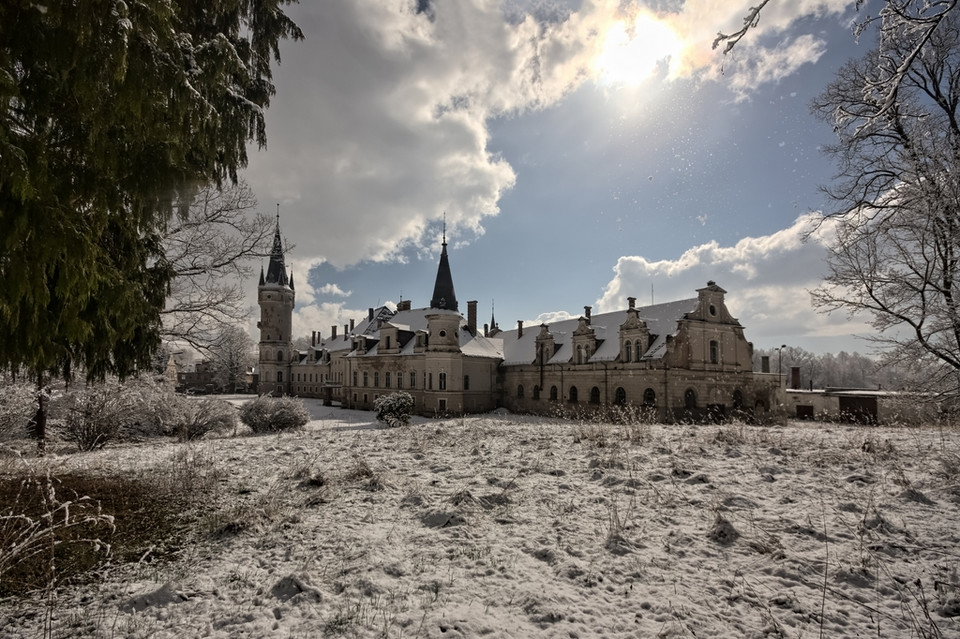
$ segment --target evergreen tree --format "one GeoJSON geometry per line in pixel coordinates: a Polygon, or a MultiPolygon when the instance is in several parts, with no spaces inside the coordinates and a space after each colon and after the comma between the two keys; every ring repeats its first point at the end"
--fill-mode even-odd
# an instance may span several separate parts
{"type": "Polygon", "coordinates": [[[270,67],[282,38],[302,39],[301,32],[281,9],[292,0],[231,0],[144,2],[93,0],[83,2],[10,0],[0,3],[0,282],[0,367],[30,369],[41,384],[45,371],[70,377],[72,366],[81,366],[89,378],[100,378],[110,371],[123,376],[147,365],[159,344],[160,318],[172,274],[160,240],[175,203],[197,185],[237,180],[237,170],[246,165],[246,143],[265,144],[264,110],[274,92],[270,67]]]}

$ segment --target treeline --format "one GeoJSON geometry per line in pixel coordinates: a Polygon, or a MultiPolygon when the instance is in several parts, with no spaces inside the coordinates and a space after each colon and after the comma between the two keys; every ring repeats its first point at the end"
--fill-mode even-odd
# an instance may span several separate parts
{"type": "Polygon", "coordinates": [[[849,388],[880,388],[890,390],[901,390],[916,387],[917,372],[896,364],[882,364],[880,360],[856,352],[850,353],[843,351],[836,354],[830,353],[814,353],[800,347],[788,346],[781,349],[755,349],[753,363],[755,371],[762,371],[762,357],[769,356],[770,373],[781,372],[789,385],[792,367],[800,367],[800,388],[811,388],[842,387],[849,388]]]}

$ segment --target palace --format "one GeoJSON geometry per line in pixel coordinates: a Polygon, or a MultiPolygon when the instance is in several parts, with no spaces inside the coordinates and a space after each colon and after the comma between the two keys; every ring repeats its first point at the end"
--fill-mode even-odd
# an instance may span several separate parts
{"type": "Polygon", "coordinates": [[[260,309],[259,392],[321,398],[348,408],[372,410],[375,398],[401,389],[414,396],[416,413],[426,415],[486,412],[502,406],[514,412],[548,413],[559,408],[594,410],[614,406],[643,408],[659,420],[718,419],[739,412],[767,411],[776,401],[779,384],[777,376],[753,371],[753,347],[725,306],[723,289],[711,281],[692,298],[638,308],[631,296],[623,310],[593,315],[588,305],[581,317],[525,329],[521,321],[512,331],[501,331],[494,318],[481,328],[477,324],[477,301],[468,301],[466,318],[460,313],[444,238],[430,307],[414,309],[410,300],[401,301],[394,311],[387,307],[371,308],[361,321],[333,327],[326,338],[314,331],[308,351],[294,350],[292,324],[295,295],[293,276],[287,274],[278,220],[267,273],[261,271],[258,295],[260,309]]]}

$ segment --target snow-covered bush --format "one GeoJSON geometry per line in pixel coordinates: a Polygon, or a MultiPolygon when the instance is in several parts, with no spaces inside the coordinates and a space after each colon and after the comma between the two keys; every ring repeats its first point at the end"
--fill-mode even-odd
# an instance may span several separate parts
{"type": "Polygon", "coordinates": [[[35,385],[17,382],[4,385],[0,391],[0,440],[26,436],[28,433],[27,424],[34,416],[37,409],[36,390],[35,385]]]}
{"type": "Polygon", "coordinates": [[[374,402],[374,407],[376,411],[376,417],[378,421],[384,422],[390,426],[395,427],[408,423],[412,414],[414,406],[414,398],[407,392],[400,391],[378,397],[374,402]]]}
{"type": "Polygon", "coordinates": [[[175,430],[176,436],[182,441],[195,440],[201,438],[210,432],[221,432],[235,429],[237,424],[237,411],[230,403],[223,400],[210,398],[197,401],[186,400],[182,402],[184,409],[175,430]]]}
{"type": "Polygon", "coordinates": [[[124,392],[123,387],[117,384],[101,384],[74,391],[70,395],[63,426],[65,439],[76,444],[79,450],[88,451],[101,448],[109,442],[118,438],[136,403],[136,398],[124,392]]]}
{"type": "Polygon", "coordinates": [[[240,411],[240,420],[249,427],[255,433],[273,432],[301,428],[309,421],[310,416],[302,401],[298,398],[286,397],[272,397],[264,395],[243,405],[240,411]]]}

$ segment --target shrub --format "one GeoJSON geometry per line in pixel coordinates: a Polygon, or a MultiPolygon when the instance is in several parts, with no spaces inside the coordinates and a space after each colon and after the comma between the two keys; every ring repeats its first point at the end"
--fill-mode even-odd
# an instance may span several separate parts
{"type": "Polygon", "coordinates": [[[176,435],[180,441],[184,441],[200,439],[210,432],[221,432],[235,429],[237,424],[237,411],[233,406],[224,400],[214,399],[204,399],[199,401],[182,401],[183,409],[180,420],[175,429],[176,435]]]}
{"type": "Polygon", "coordinates": [[[249,427],[255,433],[276,432],[300,428],[306,424],[311,418],[301,399],[289,397],[272,397],[264,395],[244,404],[240,412],[240,420],[249,427]]]}
{"type": "Polygon", "coordinates": [[[85,388],[72,394],[64,423],[64,438],[76,444],[80,451],[89,451],[104,447],[108,442],[118,438],[125,423],[135,403],[135,398],[123,392],[123,388],[115,384],[104,384],[85,388]]]}
{"type": "Polygon", "coordinates": [[[35,385],[19,382],[4,385],[0,394],[0,440],[26,436],[27,432],[27,424],[34,416],[37,409],[36,390],[35,385]]]}
{"type": "Polygon", "coordinates": [[[374,402],[377,420],[383,422],[393,427],[404,425],[408,423],[412,414],[414,406],[414,399],[409,393],[400,391],[378,397],[374,402]]]}

